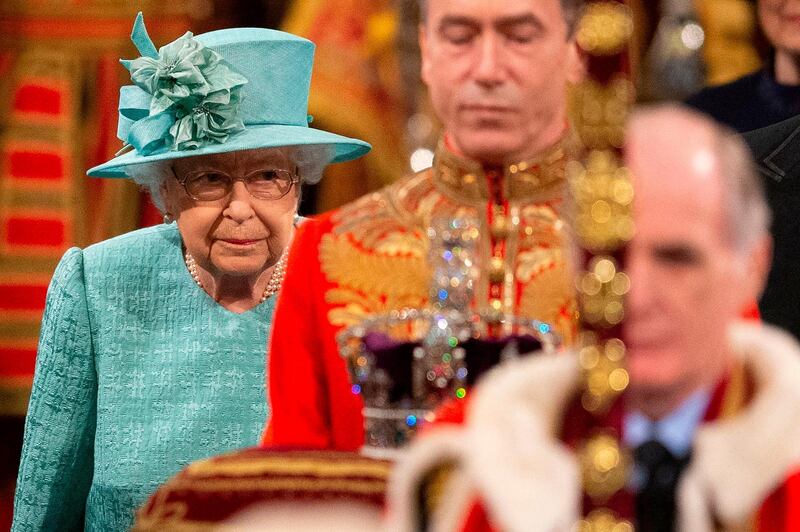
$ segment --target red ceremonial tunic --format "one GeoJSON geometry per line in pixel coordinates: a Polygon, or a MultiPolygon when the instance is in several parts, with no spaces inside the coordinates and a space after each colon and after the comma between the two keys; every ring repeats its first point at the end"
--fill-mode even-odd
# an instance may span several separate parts
{"type": "Polygon", "coordinates": [[[548,322],[569,343],[574,334],[575,312],[574,293],[564,255],[564,224],[561,217],[565,164],[564,150],[560,144],[533,160],[488,170],[474,162],[459,158],[440,146],[433,168],[403,179],[385,189],[299,226],[288,260],[287,272],[275,314],[268,361],[268,392],[272,413],[262,444],[355,451],[363,444],[362,398],[353,393],[344,362],[339,353],[335,335],[345,327],[359,323],[366,317],[402,308],[428,307],[431,274],[426,258],[429,245],[426,231],[436,217],[470,217],[478,221],[481,236],[478,261],[484,273],[475,288],[475,310],[494,311],[548,322]]]}

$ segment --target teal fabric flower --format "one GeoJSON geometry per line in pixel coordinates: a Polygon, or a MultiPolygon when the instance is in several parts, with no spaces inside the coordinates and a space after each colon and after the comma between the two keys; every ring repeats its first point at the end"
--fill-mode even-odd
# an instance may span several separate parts
{"type": "Polygon", "coordinates": [[[244,129],[244,125],[236,114],[239,103],[239,92],[238,88],[228,91],[217,91],[210,94],[187,112],[181,108],[178,112],[176,121],[168,131],[173,139],[173,149],[180,150],[197,148],[203,145],[204,139],[220,143],[225,142],[229,135],[244,129]]]}
{"type": "Polygon", "coordinates": [[[141,23],[141,30],[134,29],[134,40],[143,56],[123,63],[129,69],[133,83],[150,96],[146,115],[126,126],[129,130],[128,142],[142,153],[151,152],[165,144],[173,150],[195,149],[210,142],[223,143],[234,133],[244,130],[244,125],[239,115],[241,87],[249,81],[229,66],[220,55],[193,38],[193,34],[188,32],[178,39],[160,48],[157,53],[141,23]]]}

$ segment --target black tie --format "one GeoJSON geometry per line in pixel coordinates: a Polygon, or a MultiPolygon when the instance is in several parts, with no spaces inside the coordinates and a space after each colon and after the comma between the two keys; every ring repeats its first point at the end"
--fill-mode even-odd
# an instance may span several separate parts
{"type": "Polygon", "coordinates": [[[690,455],[678,459],[658,441],[650,440],[637,447],[635,451],[635,462],[644,475],[645,482],[637,494],[636,499],[637,532],[674,532],[676,507],[675,497],[676,487],[681,474],[690,461],[690,455]]]}

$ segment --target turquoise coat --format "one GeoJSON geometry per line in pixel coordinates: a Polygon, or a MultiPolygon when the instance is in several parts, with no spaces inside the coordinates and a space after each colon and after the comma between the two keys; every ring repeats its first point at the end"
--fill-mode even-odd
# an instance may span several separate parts
{"type": "Polygon", "coordinates": [[[257,443],[268,412],[265,396],[265,357],[268,329],[274,310],[274,297],[245,313],[237,314],[224,309],[195,284],[184,263],[180,236],[174,224],[138,230],[84,249],[69,249],[56,269],[47,296],[15,498],[13,531],[52,530],[128,530],[136,509],[159,484],[194,460],[257,443]]]}

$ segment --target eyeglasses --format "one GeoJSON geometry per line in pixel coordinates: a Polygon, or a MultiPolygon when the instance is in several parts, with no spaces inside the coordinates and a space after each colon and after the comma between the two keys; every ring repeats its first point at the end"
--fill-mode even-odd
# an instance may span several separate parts
{"type": "Polygon", "coordinates": [[[296,173],[283,169],[265,169],[254,172],[243,177],[234,177],[218,171],[198,171],[189,173],[182,177],[178,177],[173,170],[177,180],[182,185],[189,196],[198,201],[216,201],[227,197],[231,192],[235,182],[241,180],[250,194],[253,198],[268,200],[276,200],[285,197],[300,179],[296,173]]]}

